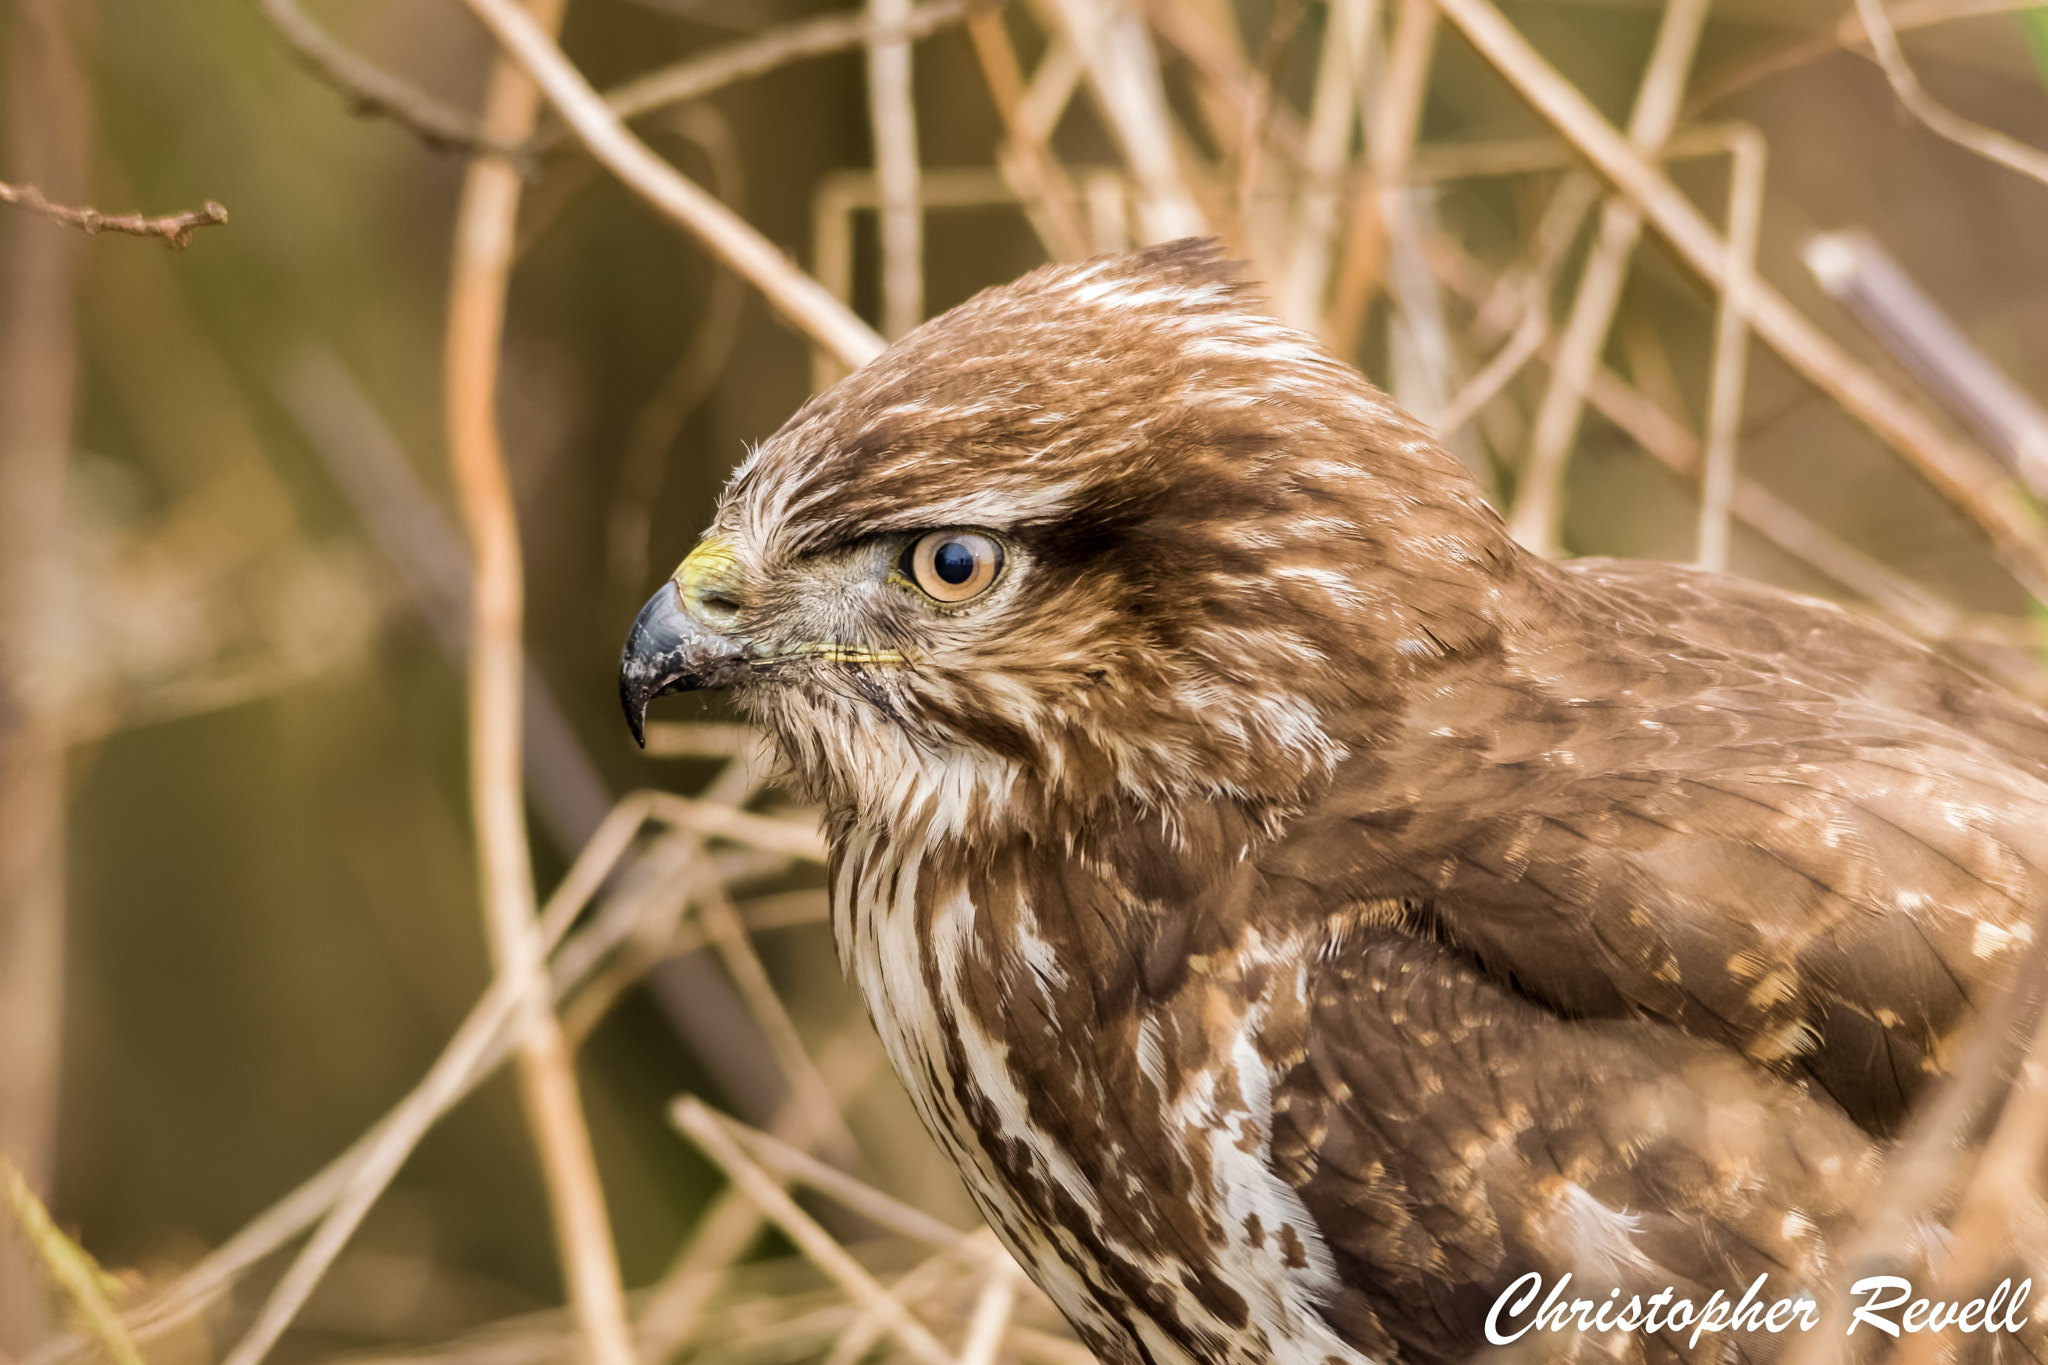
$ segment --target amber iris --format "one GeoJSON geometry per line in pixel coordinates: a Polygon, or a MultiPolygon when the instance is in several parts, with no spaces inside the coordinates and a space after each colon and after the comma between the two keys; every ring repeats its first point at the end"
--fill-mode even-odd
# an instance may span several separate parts
{"type": "Polygon", "coordinates": [[[983,594],[993,584],[1003,565],[1002,547],[991,537],[973,531],[934,531],[921,536],[906,551],[902,570],[920,590],[942,604],[963,604],[983,594]]]}

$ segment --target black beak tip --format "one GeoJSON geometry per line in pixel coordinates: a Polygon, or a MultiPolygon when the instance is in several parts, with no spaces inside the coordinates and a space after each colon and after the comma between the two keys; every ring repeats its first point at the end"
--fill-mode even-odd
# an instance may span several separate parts
{"type": "Polygon", "coordinates": [[[650,702],[659,696],[721,683],[720,668],[738,652],[732,642],[705,630],[685,612],[673,582],[660,587],[635,619],[620,657],[619,694],[627,724],[639,746],[644,749],[646,715],[650,702]]]}
{"type": "Polygon", "coordinates": [[[622,676],[620,683],[620,698],[627,723],[638,748],[645,749],[645,714],[650,698],[630,680],[622,676]]]}

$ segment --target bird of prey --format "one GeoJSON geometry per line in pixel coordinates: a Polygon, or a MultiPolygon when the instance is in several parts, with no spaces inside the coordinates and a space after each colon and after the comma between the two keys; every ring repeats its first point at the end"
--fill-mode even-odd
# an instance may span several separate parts
{"type": "MultiPolygon", "coordinates": [[[[1587,1311],[1565,1331],[1488,1335],[1505,1294],[1573,1275],[1567,1298],[1707,1303],[1711,1293],[1822,1294],[1905,1115],[1941,1081],[2022,960],[2048,893],[2048,716],[1895,632],[1828,603],[1668,563],[1546,560],[1523,550],[1432,434],[1314,340],[1273,320],[1212,244],[1190,241],[1035,272],[955,307],[809,403],[735,471],[708,533],[632,625],[620,685],[634,731],[659,693],[725,686],[777,742],[793,785],[824,808],[836,947],[925,1123],[1013,1254],[1107,1363],[1449,1362],[1496,1351],[1509,1359],[1772,1360],[1799,1339],[1776,1323],[1693,1331],[1587,1311]]],[[[1992,1355],[2036,1353],[2041,1291],[1997,1332],[1957,1338],[1992,1355]]]]}

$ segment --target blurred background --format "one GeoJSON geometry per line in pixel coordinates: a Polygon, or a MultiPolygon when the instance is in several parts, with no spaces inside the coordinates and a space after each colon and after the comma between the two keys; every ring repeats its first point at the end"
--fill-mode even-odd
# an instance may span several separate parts
{"type": "MultiPolygon", "coordinates": [[[[226,1360],[279,1286],[323,1195],[230,1241],[374,1127],[428,1071],[492,981],[473,845],[463,671],[468,555],[448,459],[444,365],[455,216],[472,165],[516,170],[519,198],[496,403],[525,566],[531,866],[545,897],[619,795],[650,786],[748,809],[768,822],[711,841],[657,818],[633,837],[554,958],[562,1023],[644,1357],[840,1361],[931,1353],[772,1213],[720,1199],[735,1166],[675,1127],[678,1093],[786,1137],[862,1183],[843,1188],[758,1139],[745,1159],[807,1188],[802,1214],[927,1322],[946,1359],[1086,1359],[989,1253],[949,1169],[928,1147],[833,960],[818,866],[750,740],[707,703],[668,703],[647,755],[633,749],[614,701],[618,650],[635,610],[693,543],[730,468],[846,363],[587,153],[551,113],[516,148],[477,134],[496,44],[461,0],[7,0],[0,182],[103,214],[194,215],[185,249],[0,203],[0,1147],[56,1224],[0,1252],[0,1358],[46,1365],[106,1349],[44,1255],[71,1237],[107,1270],[95,1284],[155,1362],[226,1360]]],[[[649,145],[885,335],[1039,264],[1196,232],[1220,234],[1288,320],[1315,333],[1445,433],[1527,542],[1559,552],[1705,560],[1880,614],[2039,698],[2048,548],[2033,507],[2048,454],[2048,157],[2048,11],[2000,0],[1673,0],[1463,0],[1439,13],[1419,0],[930,0],[836,8],[794,0],[574,0],[561,47],[649,145]],[[1614,196],[1586,166],[1622,154],[1648,169],[1677,204],[1614,196]],[[1474,14],[1503,16],[1531,61],[1469,39],[1474,14]],[[1706,231],[1715,266],[1669,243],[1687,212],[1706,231]],[[1595,142],[1552,126],[1574,99],[1598,116],[1595,142]]],[[[466,1079],[288,1321],[274,1359],[569,1359],[580,1350],[525,1108],[508,1069],[466,1079]]]]}

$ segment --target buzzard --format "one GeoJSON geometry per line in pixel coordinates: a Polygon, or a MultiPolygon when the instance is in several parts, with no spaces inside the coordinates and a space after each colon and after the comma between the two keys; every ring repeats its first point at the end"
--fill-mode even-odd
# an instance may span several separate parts
{"type": "MultiPolygon", "coordinates": [[[[1960,1040],[2013,973],[2048,895],[2048,717],[1894,632],[1827,603],[1667,563],[1545,560],[1523,550],[1433,435],[1313,340],[1270,319],[1210,243],[1190,241],[1033,273],[954,308],[808,404],[735,472],[709,532],[633,623],[620,688],[634,732],[657,694],[722,686],[775,737],[793,782],[825,809],[836,945],[921,1116],[999,1235],[1105,1362],[1447,1362],[1498,1349],[1520,1359],[1770,1359],[1796,1338],[1751,1321],[1687,1332],[1675,1312],[1770,1277],[1766,1297],[1822,1292],[1902,1116],[1954,1066],[1960,1040]],[[1589,1306],[1567,1330],[1493,1335],[1505,1297],[1570,1276],[1589,1306]],[[1665,1290],[1666,1320],[1591,1313],[1665,1290]]],[[[1972,1345],[2025,1356],[2040,1296],[1972,1345]]]]}

